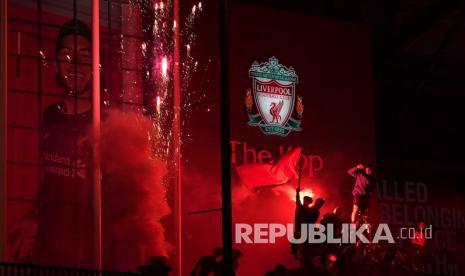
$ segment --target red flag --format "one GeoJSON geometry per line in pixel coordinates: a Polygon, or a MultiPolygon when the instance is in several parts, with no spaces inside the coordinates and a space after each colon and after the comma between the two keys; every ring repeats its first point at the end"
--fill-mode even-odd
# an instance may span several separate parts
{"type": "Polygon", "coordinates": [[[298,167],[301,154],[302,148],[295,148],[282,155],[278,161],[274,164],[260,163],[247,165],[237,166],[236,170],[244,184],[251,190],[256,190],[260,188],[269,187],[285,184],[298,178],[298,167]]]}

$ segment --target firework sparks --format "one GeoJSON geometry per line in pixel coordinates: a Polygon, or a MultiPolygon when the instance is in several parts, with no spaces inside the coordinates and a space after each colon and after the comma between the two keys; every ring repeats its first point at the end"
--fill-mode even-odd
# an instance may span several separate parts
{"type": "MultiPolygon", "coordinates": [[[[151,114],[154,122],[154,127],[159,130],[161,140],[155,151],[157,156],[166,160],[172,154],[170,144],[173,138],[169,127],[174,116],[172,108],[173,94],[173,82],[174,32],[179,28],[181,42],[180,63],[181,90],[183,96],[181,108],[183,112],[181,124],[184,125],[186,120],[190,118],[193,106],[205,99],[205,91],[192,91],[189,87],[193,76],[200,66],[194,55],[197,36],[195,30],[195,26],[204,8],[203,2],[198,2],[186,11],[186,17],[181,21],[176,21],[173,16],[173,1],[147,0],[140,0],[131,2],[140,8],[142,14],[149,14],[150,23],[143,26],[141,31],[144,35],[144,39],[140,44],[140,56],[145,60],[143,76],[144,84],[151,89],[143,91],[137,100],[137,93],[122,97],[129,86],[123,87],[120,97],[128,102],[143,102],[148,104],[144,109],[146,113],[151,114]],[[144,100],[140,99],[143,95],[144,100]]],[[[124,56],[131,56],[130,44],[126,36],[120,35],[120,53],[124,56]]],[[[186,133],[181,132],[181,144],[186,144],[192,137],[186,133]]],[[[211,58],[201,66],[206,70],[210,67],[211,58]]],[[[130,84],[136,88],[136,82],[130,84]]]]}
{"type": "MultiPolygon", "coordinates": [[[[190,89],[189,85],[193,76],[197,71],[199,62],[195,58],[192,50],[195,46],[197,37],[195,31],[195,26],[202,11],[202,3],[200,2],[197,4],[192,6],[191,11],[185,21],[181,37],[182,37],[185,51],[183,57],[181,74],[182,88],[184,92],[183,115],[184,120],[189,119],[195,104],[203,101],[205,97],[204,93],[190,89]]],[[[182,140],[184,144],[189,142],[191,138],[188,134],[182,133],[182,140]]],[[[211,60],[210,58],[204,66],[205,72],[208,70],[211,60]]]]}
{"type": "Polygon", "coordinates": [[[162,73],[163,77],[167,78],[165,77],[167,77],[168,63],[167,58],[165,57],[163,57],[162,62],[162,73]]]}

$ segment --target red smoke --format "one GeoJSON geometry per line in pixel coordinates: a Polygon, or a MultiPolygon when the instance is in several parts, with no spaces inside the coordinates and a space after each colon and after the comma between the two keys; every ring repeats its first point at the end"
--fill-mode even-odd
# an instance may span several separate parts
{"type": "MultiPolygon", "coordinates": [[[[168,255],[171,247],[165,239],[165,230],[160,221],[171,212],[166,199],[166,188],[163,183],[163,179],[166,173],[166,163],[153,155],[153,146],[157,139],[157,134],[152,121],[148,118],[134,112],[124,112],[111,110],[101,125],[101,146],[103,179],[102,184],[104,235],[108,230],[112,239],[109,243],[122,242],[121,251],[127,250],[126,255],[132,254],[131,248],[135,250],[139,263],[146,261],[149,256],[158,255],[168,255]],[[123,244],[132,244],[127,246],[123,244]]],[[[115,254],[113,251],[108,254],[115,254]]]]}

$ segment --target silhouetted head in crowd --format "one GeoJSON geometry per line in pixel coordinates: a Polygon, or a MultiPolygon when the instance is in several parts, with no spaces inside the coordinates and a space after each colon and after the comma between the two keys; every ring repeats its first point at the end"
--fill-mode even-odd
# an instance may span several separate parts
{"type": "Polygon", "coordinates": [[[325,203],[324,199],[320,198],[317,198],[315,201],[314,206],[316,209],[320,209],[324,204],[325,203]]]}
{"type": "Polygon", "coordinates": [[[311,205],[313,202],[313,201],[312,197],[308,196],[304,196],[303,199],[303,205],[307,207],[311,205]]]}
{"type": "Polygon", "coordinates": [[[222,253],[222,248],[220,247],[215,247],[213,250],[212,256],[216,258],[220,257],[221,256],[223,252],[222,253]]]}

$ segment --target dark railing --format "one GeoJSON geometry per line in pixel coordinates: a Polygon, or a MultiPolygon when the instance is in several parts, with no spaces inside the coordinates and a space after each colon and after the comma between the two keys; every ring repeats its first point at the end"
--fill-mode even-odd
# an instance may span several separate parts
{"type": "Polygon", "coordinates": [[[132,272],[120,272],[99,270],[95,270],[79,268],[75,268],[57,267],[34,265],[30,264],[10,263],[6,263],[0,262],[0,276],[132,276],[139,276],[143,274],[132,272]]]}

